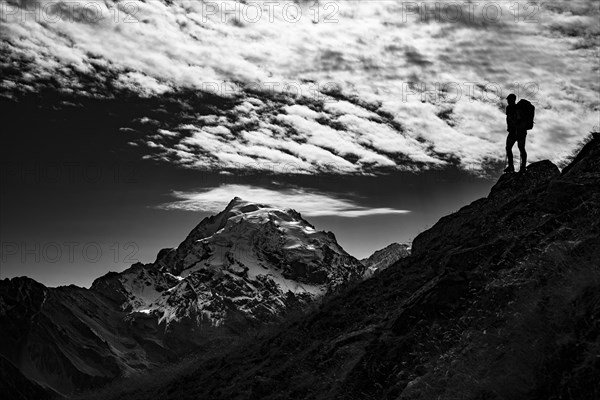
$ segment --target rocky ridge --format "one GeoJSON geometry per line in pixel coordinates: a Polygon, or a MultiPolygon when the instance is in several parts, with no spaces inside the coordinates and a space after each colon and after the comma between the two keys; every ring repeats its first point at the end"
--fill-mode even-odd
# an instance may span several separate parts
{"type": "Polygon", "coordinates": [[[395,263],[402,258],[407,257],[410,253],[411,245],[407,244],[392,243],[384,248],[376,251],[370,256],[361,260],[361,263],[367,268],[365,272],[365,277],[369,277],[378,272],[382,271],[395,263]]]}

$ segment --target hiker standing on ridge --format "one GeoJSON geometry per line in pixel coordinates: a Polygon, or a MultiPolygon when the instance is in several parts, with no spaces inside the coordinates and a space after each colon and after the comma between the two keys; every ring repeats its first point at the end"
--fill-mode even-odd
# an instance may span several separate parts
{"type": "MultiPolygon", "coordinates": [[[[517,142],[521,160],[519,173],[524,173],[526,169],[527,154],[525,148],[525,142],[530,123],[528,122],[529,116],[524,114],[528,112],[521,107],[519,107],[523,101],[529,104],[532,104],[525,100],[521,100],[517,106],[516,101],[516,95],[511,93],[507,97],[508,106],[506,108],[506,118],[508,135],[506,142],[506,149],[508,165],[504,171],[505,173],[514,172],[513,157],[512,149],[516,141],[517,142]]],[[[530,120],[534,120],[532,116],[530,120]]]]}

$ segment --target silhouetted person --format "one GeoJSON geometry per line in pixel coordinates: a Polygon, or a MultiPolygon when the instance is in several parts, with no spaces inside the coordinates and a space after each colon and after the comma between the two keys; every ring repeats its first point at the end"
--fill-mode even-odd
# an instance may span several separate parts
{"type": "Polygon", "coordinates": [[[527,132],[525,125],[522,120],[516,103],[516,94],[509,94],[507,97],[508,106],[506,108],[506,118],[508,135],[506,142],[506,149],[508,165],[504,171],[505,172],[514,172],[513,156],[512,149],[516,141],[520,152],[521,162],[519,173],[523,173],[526,169],[527,154],[525,148],[525,143],[527,132]]]}

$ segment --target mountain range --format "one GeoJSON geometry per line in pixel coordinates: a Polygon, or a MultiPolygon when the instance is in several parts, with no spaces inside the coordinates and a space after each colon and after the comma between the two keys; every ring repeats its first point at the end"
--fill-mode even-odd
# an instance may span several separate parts
{"type": "Polygon", "coordinates": [[[220,214],[202,220],[176,249],[161,249],[155,262],[148,264],[136,263],[123,272],[111,272],[95,280],[89,289],[72,286],[49,288],[26,277],[0,280],[0,320],[2,324],[0,354],[32,382],[64,394],[101,385],[115,379],[165,363],[191,351],[215,346],[252,328],[275,322],[291,311],[302,309],[315,300],[363,277],[366,267],[338,244],[333,233],[319,231],[293,210],[248,202],[235,197],[220,214]]]}

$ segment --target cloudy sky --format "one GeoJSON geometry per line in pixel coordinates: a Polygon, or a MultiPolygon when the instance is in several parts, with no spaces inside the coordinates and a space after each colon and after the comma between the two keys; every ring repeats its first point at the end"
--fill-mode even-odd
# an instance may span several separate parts
{"type": "Polygon", "coordinates": [[[595,1],[506,2],[298,1],[269,1],[129,0],[113,1],[1,0],[2,78],[0,96],[7,126],[2,137],[2,277],[28,275],[50,285],[75,283],[85,285],[105,271],[122,269],[134,259],[150,263],[159,249],[177,245],[200,219],[222,209],[233,196],[295,208],[320,229],[332,230],[349,253],[361,258],[394,241],[408,241],[438,218],[487,193],[503,167],[505,135],[504,98],[512,91],[536,104],[536,124],[528,137],[530,161],[548,159],[560,163],[587,133],[600,127],[599,3],[595,1]]]}

